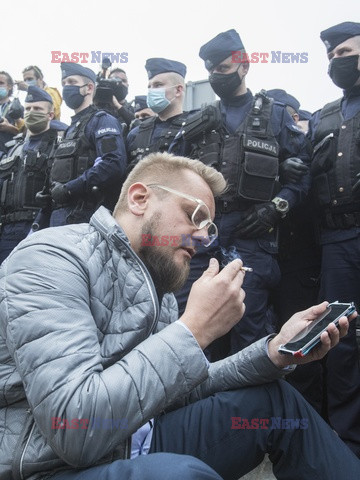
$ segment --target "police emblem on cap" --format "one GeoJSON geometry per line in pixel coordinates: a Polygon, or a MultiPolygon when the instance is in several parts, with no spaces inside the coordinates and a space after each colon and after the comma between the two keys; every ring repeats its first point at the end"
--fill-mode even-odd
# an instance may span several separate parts
{"type": "Polygon", "coordinates": [[[140,104],[138,103],[135,104],[135,109],[140,109],[140,104]]]}
{"type": "Polygon", "coordinates": [[[328,50],[330,47],[330,42],[328,40],[324,40],[324,42],[323,42],[328,50]]]}
{"type": "Polygon", "coordinates": [[[147,70],[148,77],[151,78],[152,76],[151,71],[149,70],[147,70]]]}
{"type": "Polygon", "coordinates": [[[32,94],[27,94],[26,101],[31,102],[33,101],[33,97],[32,94]]]}

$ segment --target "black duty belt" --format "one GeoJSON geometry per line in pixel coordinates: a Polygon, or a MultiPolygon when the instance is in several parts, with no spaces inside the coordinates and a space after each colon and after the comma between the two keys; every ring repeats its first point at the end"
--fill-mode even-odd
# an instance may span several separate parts
{"type": "Polygon", "coordinates": [[[33,221],[35,218],[37,213],[36,209],[32,211],[19,211],[10,213],[5,215],[1,215],[0,220],[1,220],[1,224],[7,224],[22,221],[33,221]]]}
{"type": "Polygon", "coordinates": [[[360,212],[344,213],[336,213],[328,212],[323,215],[321,223],[324,227],[332,229],[345,229],[353,227],[360,227],[360,212]]]}
{"type": "Polygon", "coordinates": [[[227,213],[235,211],[240,211],[244,210],[244,203],[239,200],[230,201],[216,200],[216,212],[221,213],[227,213]]]}

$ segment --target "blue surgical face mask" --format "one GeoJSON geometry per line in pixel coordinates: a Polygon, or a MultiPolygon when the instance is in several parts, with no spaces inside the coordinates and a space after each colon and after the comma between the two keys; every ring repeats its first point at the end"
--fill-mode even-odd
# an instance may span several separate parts
{"type": "Polygon", "coordinates": [[[0,87],[0,99],[3,99],[7,97],[8,95],[8,90],[4,87],[0,87]]]}
{"type": "Polygon", "coordinates": [[[148,107],[152,109],[155,113],[159,113],[166,109],[170,104],[175,97],[171,100],[168,100],[166,96],[166,89],[176,87],[174,86],[164,88],[154,88],[148,90],[147,99],[147,103],[148,107]]]}
{"type": "Polygon", "coordinates": [[[80,92],[80,88],[88,84],[85,84],[81,86],[73,85],[64,85],[62,93],[63,99],[66,104],[69,108],[74,110],[80,107],[84,101],[84,97],[87,95],[82,95],[80,92]]]}
{"type": "Polygon", "coordinates": [[[33,80],[25,80],[25,83],[29,86],[37,86],[37,80],[35,79],[31,79],[33,80]]]}

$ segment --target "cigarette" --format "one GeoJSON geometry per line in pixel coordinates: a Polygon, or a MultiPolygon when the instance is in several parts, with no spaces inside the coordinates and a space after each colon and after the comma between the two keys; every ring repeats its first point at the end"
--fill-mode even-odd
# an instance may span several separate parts
{"type": "Polygon", "coordinates": [[[243,266],[242,268],[241,266],[241,270],[245,272],[253,272],[253,268],[245,266],[243,266]]]}

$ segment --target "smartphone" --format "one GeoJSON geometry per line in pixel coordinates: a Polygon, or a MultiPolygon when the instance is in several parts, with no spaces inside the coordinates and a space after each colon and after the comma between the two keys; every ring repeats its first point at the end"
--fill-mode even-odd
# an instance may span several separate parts
{"type": "Polygon", "coordinates": [[[290,354],[298,358],[306,356],[316,345],[320,343],[320,337],[331,321],[338,327],[339,319],[343,316],[350,316],[355,310],[355,306],[353,302],[349,303],[340,303],[337,301],[328,305],[326,310],[320,317],[309,324],[310,325],[300,332],[287,343],[279,347],[278,352],[285,354],[290,354]]]}

